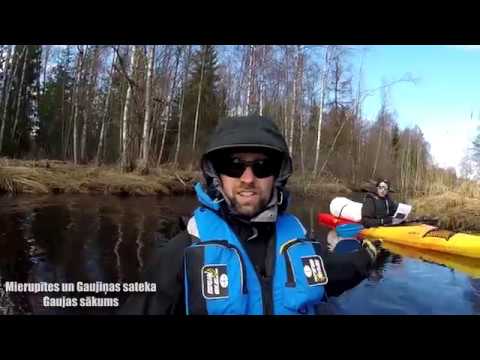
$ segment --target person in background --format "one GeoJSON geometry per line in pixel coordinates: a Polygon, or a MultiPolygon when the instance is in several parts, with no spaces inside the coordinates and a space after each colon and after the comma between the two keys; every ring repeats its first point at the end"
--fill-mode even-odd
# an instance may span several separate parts
{"type": "Polygon", "coordinates": [[[391,189],[390,183],[387,179],[376,182],[375,192],[368,191],[364,199],[362,209],[362,219],[361,223],[366,227],[374,227],[392,224],[393,217],[399,205],[389,197],[389,192],[391,189]]]}
{"type": "Polygon", "coordinates": [[[199,206],[188,221],[183,231],[158,247],[143,275],[144,281],[156,282],[157,293],[132,294],[121,308],[118,314],[180,314],[221,315],[225,314],[248,315],[311,315],[319,313],[327,296],[336,296],[353,287],[366,278],[378,254],[377,245],[366,240],[358,251],[345,254],[329,253],[320,242],[308,238],[307,232],[298,218],[286,211],[291,197],[284,187],[292,172],[292,160],[284,137],[271,119],[253,115],[225,119],[220,121],[201,159],[201,168],[207,185],[195,184],[199,206]]]}

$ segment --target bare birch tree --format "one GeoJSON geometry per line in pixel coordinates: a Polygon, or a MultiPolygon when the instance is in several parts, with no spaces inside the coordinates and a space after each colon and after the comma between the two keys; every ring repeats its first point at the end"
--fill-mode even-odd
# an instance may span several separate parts
{"type": "Polygon", "coordinates": [[[78,129],[77,122],[79,110],[80,84],[80,80],[82,76],[84,64],[85,50],[83,46],[79,46],[78,49],[76,72],[73,94],[73,119],[72,123],[73,129],[73,151],[74,165],[77,165],[78,161],[78,129]]]}
{"type": "Polygon", "coordinates": [[[172,104],[174,94],[177,84],[178,67],[182,51],[182,48],[179,46],[177,49],[175,64],[174,74],[172,83],[170,91],[167,98],[166,113],[165,121],[164,126],[159,156],[157,162],[157,166],[159,166],[161,162],[163,155],[168,127],[169,120],[171,116],[172,104]]]}
{"type": "Polygon", "coordinates": [[[328,75],[329,57],[329,47],[327,46],[325,50],[325,57],[322,68],[321,73],[320,88],[320,92],[319,111],[317,125],[317,133],[316,144],[315,159],[313,171],[313,175],[317,177],[317,170],[319,158],[321,141],[321,137],[323,116],[324,109],[325,97],[327,89],[326,83],[328,75]]]}
{"type": "Polygon", "coordinates": [[[207,47],[205,45],[204,47],[202,57],[201,68],[201,72],[198,92],[196,106],[195,111],[194,130],[192,146],[192,153],[195,153],[196,144],[198,127],[199,112],[202,89],[203,84],[204,70],[206,58],[207,47]]]}
{"type": "Polygon", "coordinates": [[[44,50],[44,54],[43,73],[43,81],[42,94],[45,94],[47,79],[47,71],[49,59],[51,48],[53,46],[49,45],[45,45],[43,46],[44,50]]]}
{"type": "Polygon", "coordinates": [[[130,170],[130,165],[129,152],[130,148],[129,146],[130,142],[129,125],[129,112],[130,110],[133,86],[132,74],[135,67],[135,62],[137,51],[137,46],[134,44],[131,54],[130,60],[126,74],[128,84],[124,107],[123,111],[122,128],[122,143],[121,164],[121,168],[122,172],[126,172],[130,170]]]}
{"type": "Polygon", "coordinates": [[[294,133],[295,117],[297,113],[297,91],[298,81],[299,59],[299,55],[298,50],[299,49],[295,48],[294,59],[294,72],[293,77],[292,94],[293,92],[292,99],[292,103],[290,117],[290,121],[288,133],[288,145],[291,156],[293,156],[293,141],[294,133]]]}
{"type": "Polygon", "coordinates": [[[83,108],[83,123],[81,135],[81,141],[80,158],[81,162],[86,162],[86,154],[87,132],[88,125],[91,105],[95,96],[96,83],[98,74],[97,69],[97,64],[99,53],[99,46],[95,45],[94,47],[89,70],[88,79],[86,85],[87,88],[85,98],[86,101],[83,108]]]}
{"type": "Polygon", "coordinates": [[[155,55],[155,51],[156,47],[154,45],[149,48],[148,62],[147,77],[146,84],[145,113],[143,130],[142,141],[142,145],[141,147],[143,151],[139,167],[142,173],[148,173],[148,164],[150,145],[149,140],[150,126],[150,122],[152,106],[152,98],[151,100],[153,73],[154,69],[155,55]]]}
{"type": "Polygon", "coordinates": [[[245,102],[245,108],[243,112],[245,116],[246,115],[250,113],[252,109],[252,93],[253,93],[252,89],[254,81],[253,82],[254,72],[254,67],[255,45],[249,45],[248,48],[248,65],[247,70],[248,68],[247,82],[245,102]]]}
{"type": "Polygon", "coordinates": [[[178,163],[178,159],[181,143],[182,126],[183,118],[184,105],[186,86],[188,78],[188,74],[190,65],[191,51],[192,46],[189,44],[186,55],[184,68],[182,84],[182,93],[180,103],[180,110],[178,124],[176,147],[174,159],[174,166],[176,167],[178,163]]]}
{"type": "Polygon", "coordinates": [[[96,161],[96,166],[98,166],[102,163],[104,155],[103,153],[106,134],[106,124],[109,110],[110,106],[110,101],[112,90],[112,85],[114,70],[116,59],[116,49],[113,50],[112,60],[109,77],[109,84],[104,107],[101,124],[101,128],[99,138],[97,150],[96,161]]]}

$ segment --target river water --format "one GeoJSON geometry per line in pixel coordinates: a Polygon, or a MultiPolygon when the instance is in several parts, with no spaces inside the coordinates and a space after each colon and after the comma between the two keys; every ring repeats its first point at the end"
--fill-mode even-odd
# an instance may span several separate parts
{"type": "MultiPolygon", "coordinates": [[[[160,229],[168,238],[170,234],[169,225],[180,216],[188,216],[197,204],[192,195],[169,197],[120,197],[96,195],[40,195],[0,196],[0,282],[0,314],[113,314],[126,297],[126,292],[97,293],[83,285],[97,282],[108,283],[134,283],[140,281],[140,273],[144,267],[151,249],[156,243],[153,232],[160,229]],[[33,292],[11,287],[14,282],[21,283],[75,284],[75,289],[49,289],[50,292],[33,292]],[[71,298],[78,302],[68,307],[71,298]]],[[[378,263],[368,278],[352,289],[335,298],[330,298],[324,312],[329,314],[480,314],[480,278],[480,265],[449,259],[446,263],[454,266],[440,265],[435,255],[428,257],[410,250],[398,248],[383,252],[378,263]]],[[[313,236],[327,245],[332,233],[316,224],[316,213],[327,210],[332,197],[307,199],[293,197],[290,211],[300,218],[313,236]]]]}

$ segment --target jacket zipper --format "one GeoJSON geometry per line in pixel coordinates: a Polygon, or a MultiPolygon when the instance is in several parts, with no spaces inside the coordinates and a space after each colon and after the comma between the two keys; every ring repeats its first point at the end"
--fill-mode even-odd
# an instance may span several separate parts
{"type": "MultiPolygon", "coordinates": [[[[267,257],[273,255],[272,264],[271,269],[266,269],[266,274],[270,275],[270,291],[269,295],[270,299],[270,310],[269,314],[274,314],[274,302],[273,291],[275,278],[276,258],[276,245],[277,239],[276,232],[275,232],[273,238],[273,239],[269,240],[273,242],[273,244],[272,245],[268,244],[267,247],[267,257]],[[272,255],[272,251],[268,252],[270,247],[271,245],[273,248],[273,253],[272,255]],[[271,270],[271,273],[269,274],[269,270],[271,270]]],[[[266,311],[263,312],[266,313],[266,311]]]]}
{"type": "Polygon", "coordinates": [[[303,240],[296,239],[292,239],[283,244],[280,249],[280,254],[284,255],[286,265],[287,279],[286,286],[289,287],[295,287],[296,285],[295,276],[293,270],[292,262],[290,256],[288,252],[289,249],[299,243],[303,243],[303,240]]]}

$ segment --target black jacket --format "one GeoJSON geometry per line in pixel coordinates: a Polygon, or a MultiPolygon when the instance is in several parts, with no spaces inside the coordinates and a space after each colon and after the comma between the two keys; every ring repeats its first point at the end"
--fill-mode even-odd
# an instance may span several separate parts
{"type": "MultiPolygon", "coordinates": [[[[192,238],[186,231],[182,231],[170,240],[163,239],[157,232],[157,243],[143,274],[141,281],[153,282],[157,283],[157,293],[148,293],[132,294],[120,308],[119,314],[185,314],[183,258],[185,248],[191,244],[192,238]]],[[[247,240],[254,232],[251,223],[234,218],[227,218],[228,222],[241,241],[261,280],[264,293],[269,295],[264,297],[266,303],[267,313],[271,313],[271,281],[273,269],[274,243],[275,225],[271,223],[258,224],[254,225],[258,234],[254,239],[247,240]]],[[[337,254],[329,253],[324,249],[320,249],[328,278],[326,289],[327,296],[337,296],[356,285],[365,279],[372,264],[372,258],[364,248],[356,252],[345,254],[337,254]]]]}
{"type": "Polygon", "coordinates": [[[373,227],[391,224],[393,219],[393,216],[398,208],[398,204],[391,199],[388,195],[384,198],[381,198],[375,194],[371,193],[367,193],[364,200],[362,210],[362,224],[366,227],[373,227]]]}

